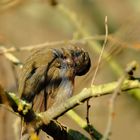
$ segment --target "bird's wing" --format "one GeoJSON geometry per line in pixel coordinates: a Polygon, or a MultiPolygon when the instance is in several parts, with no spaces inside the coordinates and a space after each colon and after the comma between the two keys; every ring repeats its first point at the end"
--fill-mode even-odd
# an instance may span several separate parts
{"type": "Polygon", "coordinates": [[[71,97],[72,93],[73,93],[74,79],[74,73],[72,68],[60,68],[52,67],[48,70],[47,74],[47,78],[45,82],[45,86],[44,90],[40,91],[43,93],[37,95],[34,100],[33,103],[33,107],[35,111],[41,112],[50,109],[48,110],[55,108],[70,97],[71,97]]]}
{"type": "Polygon", "coordinates": [[[21,97],[22,99],[22,97],[27,95],[27,97],[29,93],[33,91],[34,93],[34,87],[36,87],[37,83],[40,81],[44,74],[44,73],[47,69],[51,63],[52,62],[56,59],[56,57],[53,52],[52,50],[49,50],[45,51],[39,51],[35,52],[32,56],[27,59],[21,72],[21,74],[19,80],[19,86],[18,91],[19,97],[21,97]]]}

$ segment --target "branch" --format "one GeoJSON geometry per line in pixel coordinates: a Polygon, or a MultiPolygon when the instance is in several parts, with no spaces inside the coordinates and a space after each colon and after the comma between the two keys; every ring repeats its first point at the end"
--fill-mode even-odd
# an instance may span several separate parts
{"type": "Polygon", "coordinates": [[[100,140],[101,139],[103,135],[98,131],[94,128],[94,126],[90,124],[91,125],[87,125],[87,122],[82,118],[74,111],[72,109],[65,114],[72,119],[72,120],[76,122],[76,124],[80,126],[82,128],[87,132],[89,133],[89,129],[90,129],[95,140],[100,140]]]}
{"type": "MultiPolygon", "coordinates": [[[[48,116],[52,119],[55,119],[59,117],[69,110],[79,105],[88,99],[93,97],[97,97],[109,94],[114,91],[114,88],[115,90],[118,84],[118,82],[111,82],[111,83],[100,85],[96,85],[98,86],[92,85],[90,88],[86,89],[88,88],[83,89],[80,93],[72,97],[60,105],[54,110],[56,111],[49,110],[45,112],[40,113],[40,115],[44,121],[45,122],[49,121],[47,120],[49,119],[44,116],[48,116]]],[[[121,91],[126,91],[131,89],[140,88],[140,82],[137,80],[125,80],[121,87],[121,91]]]]}
{"type": "MultiPolygon", "coordinates": [[[[51,112],[53,110],[48,110],[39,114],[35,113],[32,109],[31,105],[20,99],[13,93],[8,92],[4,92],[4,91],[0,85],[0,104],[4,104],[11,108],[12,108],[13,111],[23,117],[26,123],[32,125],[34,129],[35,128],[41,129],[44,131],[49,135],[56,138],[54,139],[56,140],[60,139],[60,135],[62,140],[63,139],[62,136],[63,137],[75,140],[73,139],[76,137],[72,138],[73,134],[74,133],[70,133],[71,131],[71,129],[69,129],[61,125],[57,125],[59,124],[55,121],[52,121],[55,119],[59,117],[72,108],[73,108],[78,105],[90,98],[93,97],[98,97],[104,95],[109,94],[116,89],[118,82],[113,82],[111,83],[105,84],[97,86],[91,86],[90,88],[86,89],[85,89],[77,95],[74,96],[63,103],[54,110],[51,112]],[[54,128],[57,128],[57,133],[54,134],[54,128]]],[[[125,80],[121,87],[121,91],[126,91],[131,89],[140,88],[140,82],[137,80],[125,80]]],[[[88,139],[80,133],[78,132],[79,135],[85,137],[83,138],[88,139]]]]}
{"type": "Polygon", "coordinates": [[[115,101],[117,97],[117,96],[121,91],[121,87],[124,81],[128,75],[132,77],[133,76],[133,72],[136,68],[137,65],[135,61],[134,61],[129,64],[128,65],[125,71],[124,70],[124,74],[119,78],[117,86],[112,95],[109,101],[109,110],[108,121],[107,125],[106,130],[102,139],[103,140],[107,140],[111,134],[112,122],[114,117],[115,111],[114,112],[115,106],[115,101]]]}
{"type": "MultiPolygon", "coordinates": [[[[79,132],[68,128],[60,124],[56,121],[54,120],[50,120],[47,124],[43,123],[42,118],[38,115],[40,114],[35,113],[32,109],[31,105],[20,99],[14,94],[16,93],[6,92],[5,92],[3,88],[0,85],[0,104],[4,104],[9,109],[10,107],[10,112],[12,109],[14,114],[15,113],[22,117],[28,126],[29,123],[31,128],[32,125],[33,130],[41,129],[49,135],[53,137],[54,139],[55,140],[75,140],[83,138],[81,139],[85,140],[89,140],[88,138],[79,132]]],[[[31,132],[29,129],[28,133],[30,133],[32,133],[32,129],[31,132]]],[[[47,117],[46,115],[45,117],[47,117]]]]}

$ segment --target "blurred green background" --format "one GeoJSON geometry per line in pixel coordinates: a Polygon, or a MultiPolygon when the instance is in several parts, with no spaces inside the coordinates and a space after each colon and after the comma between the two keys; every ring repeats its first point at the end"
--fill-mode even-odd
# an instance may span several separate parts
{"type": "MultiPolygon", "coordinates": [[[[0,45],[8,48],[14,46],[18,48],[19,47],[31,45],[36,45],[45,42],[67,40],[73,39],[78,40],[90,36],[99,36],[96,40],[85,41],[80,45],[83,47],[89,52],[92,62],[92,67],[89,73],[85,76],[76,78],[75,93],[76,94],[84,88],[89,86],[96,66],[99,55],[96,48],[101,48],[103,43],[104,38],[101,36],[105,34],[104,20],[107,15],[108,19],[109,36],[111,36],[106,46],[107,58],[111,55],[110,62],[103,60],[95,81],[95,84],[100,84],[110,82],[118,79],[121,72],[125,67],[127,63],[133,60],[140,62],[140,16],[140,0],[68,0],[59,0],[57,6],[52,6],[50,0],[0,0],[0,45]],[[117,65],[114,70],[110,65],[113,59],[113,64],[117,65]]],[[[111,140],[140,140],[140,104],[139,99],[140,95],[131,96],[130,94],[122,94],[117,98],[115,111],[116,113],[115,118],[113,122],[113,126],[111,140]]],[[[108,114],[108,102],[110,98],[110,94],[102,97],[96,98],[90,100],[91,107],[90,112],[90,119],[92,124],[102,133],[105,131],[108,114]]],[[[16,130],[14,125],[17,118],[14,114],[10,113],[1,107],[0,110],[0,140],[5,140],[16,139],[16,130]]],[[[17,91],[15,73],[12,65],[4,56],[0,55],[0,83],[9,91],[17,91]]],[[[65,115],[58,119],[67,126],[85,133],[79,126],[68,117],[65,115]]],[[[21,52],[14,52],[13,54],[23,62],[30,55],[32,51],[25,51],[21,52]]],[[[75,108],[76,112],[85,119],[86,115],[86,103],[75,108]]],[[[139,67],[136,72],[136,76],[140,76],[139,67]]],[[[16,71],[20,76],[20,70],[17,66],[16,71]]],[[[42,134],[42,140],[48,138],[42,134]]],[[[52,47],[62,47],[61,45],[52,47]]]]}

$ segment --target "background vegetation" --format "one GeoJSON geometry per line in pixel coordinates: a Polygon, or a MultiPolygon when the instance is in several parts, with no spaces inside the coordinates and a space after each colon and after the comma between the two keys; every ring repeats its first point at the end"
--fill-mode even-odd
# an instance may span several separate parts
{"type": "MultiPolygon", "coordinates": [[[[90,54],[92,62],[92,67],[89,73],[83,77],[79,77],[76,79],[75,90],[75,94],[82,90],[84,87],[89,87],[92,79],[100,52],[99,50],[102,46],[104,40],[105,30],[104,24],[105,16],[109,18],[108,19],[109,37],[104,54],[108,53],[106,57],[103,57],[102,62],[95,81],[95,84],[99,84],[111,82],[118,79],[126,65],[128,63],[132,60],[137,60],[138,64],[140,61],[140,27],[139,29],[140,21],[139,17],[140,11],[140,2],[137,0],[82,0],[69,0],[71,1],[62,0],[58,1],[58,6],[51,5],[49,0],[0,0],[0,45],[9,48],[13,46],[18,48],[31,45],[35,47],[35,45],[44,43],[45,42],[52,42],[70,40],[72,39],[80,41],[80,43],[90,54]],[[94,37],[90,39],[84,40],[88,37],[94,37]],[[111,61],[105,61],[109,59],[111,61]]],[[[117,97],[115,113],[115,117],[113,121],[112,135],[111,140],[139,140],[140,124],[140,96],[139,92],[130,94],[122,94],[117,97]]],[[[102,133],[104,133],[106,126],[108,115],[108,107],[110,95],[106,95],[98,98],[94,98],[90,100],[91,107],[90,110],[90,122],[102,133]]],[[[16,65],[16,67],[2,55],[0,55],[0,82],[7,91],[17,91],[17,79],[16,72],[20,77],[20,70],[16,65]]],[[[15,120],[18,118],[13,114],[0,107],[0,140],[4,140],[15,139],[15,120]]],[[[68,116],[64,115],[58,120],[67,126],[80,131],[85,134],[85,132],[72,120],[68,116]]],[[[23,62],[30,55],[32,51],[17,51],[12,53],[23,62]]],[[[86,103],[75,108],[74,110],[84,119],[86,118],[86,103]]],[[[63,45],[49,45],[45,47],[60,47],[63,45]]],[[[135,75],[139,77],[140,73],[139,70],[137,70],[135,75]]],[[[42,140],[44,136],[42,133],[42,140]]]]}

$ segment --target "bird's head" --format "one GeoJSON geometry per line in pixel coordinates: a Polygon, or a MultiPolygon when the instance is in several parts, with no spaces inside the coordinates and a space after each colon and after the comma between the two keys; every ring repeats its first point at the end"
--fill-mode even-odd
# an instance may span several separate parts
{"type": "Polygon", "coordinates": [[[75,64],[75,73],[78,77],[79,76],[86,74],[89,70],[91,65],[91,62],[88,52],[87,52],[82,48],[76,46],[72,46],[69,50],[70,50],[71,55],[75,64]]]}

